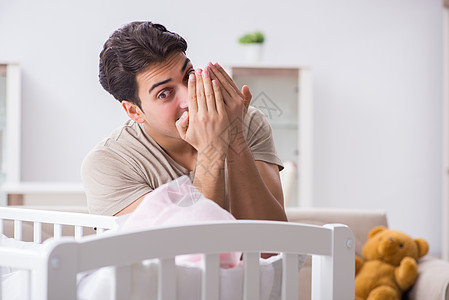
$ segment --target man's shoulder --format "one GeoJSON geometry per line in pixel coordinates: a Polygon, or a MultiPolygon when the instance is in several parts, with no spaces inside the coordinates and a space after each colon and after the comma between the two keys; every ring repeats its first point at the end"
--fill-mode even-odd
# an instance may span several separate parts
{"type": "Polygon", "coordinates": [[[105,138],[96,145],[94,147],[87,155],[85,159],[90,160],[95,160],[99,159],[104,160],[116,158],[115,159],[133,160],[145,151],[146,156],[151,156],[151,154],[155,154],[159,151],[154,143],[144,132],[142,125],[131,120],[128,120],[121,126],[115,129],[105,138]]]}
{"type": "Polygon", "coordinates": [[[251,105],[248,108],[247,114],[248,118],[249,116],[250,118],[256,116],[254,115],[259,115],[263,113],[257,108],[251,105]]]}
{"type": "Polygon", "coordinates": [[[262,122],[268,122],[266,115],[258,108],[250,105],[246,114],[245,119],[246,122],[250,122],[255,120],[259,120],[262,122]]]}
{"type": "Polygon", "coordinates": [[[271,132],[271,130],[269,122],[266,116],[262,111],[255,107],[251,106],[249,106],[244,121],[245,127],[247,131],[247,136],[252,136],[255,132],[259,132],[262,128],[264,132],[265,131],[271,132]]]}
{"type": "Polygon", "coordinates": [[[141,138],[142,134],[142,132],[141,134],[142,129],[138,123],[132,120],[127,120],[123,125],[113,130],[107,138],[102,141],[106,146],[108,142],[114,141],[117,142],[122,142],[126,143],[128,140],[133,139],[137,139],[141,138]]]}
{"type": "Polygon", "coordinates": [[[118,149],[123,150],[123,148],[133,148],[138,147],[139,144],[145,144],[150,143],[147,136],[145,135],[144,130],[139,123],[131,120],[128,120],[121,126],[113,130],[110,134],[97,144],[93,150],[100,150],[100,149],[105,151],[109,150],[113,151],[118,149]]]}

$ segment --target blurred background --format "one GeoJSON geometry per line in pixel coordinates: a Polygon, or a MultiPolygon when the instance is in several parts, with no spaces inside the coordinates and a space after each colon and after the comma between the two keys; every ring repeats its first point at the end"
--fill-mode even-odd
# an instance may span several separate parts
{"type": "Polygon", "coordinates": [[[259,1],[116,1],[95,1],[89,0],[69,1],[31,0],[15,1],[0,0],[0,64],[17,63],[21,67],[20,156],[20,182],[80,182],[80,165],[87,151],[127,119],[119,103],[103,90],[98,81],[98,56],[106,39],[118,27],[133,20],[149,20],[160,23],[184,37],[189,45],[187,53],[195,67],[202,67],[209,61],[236,65],[245,63],[244,52],[236,40],[246,32],[260,30],[265,34],[263,64],[309,67],[313,74],[313,207],[382,209],[388,212],[391,227],[428,240],[433,254],[441,254],[443,227],[442,209],[443,161],[443,5],[441,0],[317,0],[278,1],[264,4],[259,1]]]}

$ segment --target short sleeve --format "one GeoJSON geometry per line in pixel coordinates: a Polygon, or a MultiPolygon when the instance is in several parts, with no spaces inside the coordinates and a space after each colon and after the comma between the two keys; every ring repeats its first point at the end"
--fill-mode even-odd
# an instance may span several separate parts
{"type": "Polygon", "coordinates": [[[255,160],[263,161],[274,164],[278,165],[280,170],[283,170],[283,165],[277,154],[273,138],[272,131],[271,127],[267,119],[264,114],[257,109],[250,106],[248,110],[247,115],[245,119],[245,123],[246,137],[249,147],[253,155],[255,160]]]}
{"type": "Polygon", "coordinates": [[[87,198],[89,212],[93,214],[110,215],[114,215],[142,196],[153,190],[135,167],[125,158],[116,152],[106,149],[102,149],[97,147],[90,152],[84,160],[81,169],[82,178],[87,198]]]}

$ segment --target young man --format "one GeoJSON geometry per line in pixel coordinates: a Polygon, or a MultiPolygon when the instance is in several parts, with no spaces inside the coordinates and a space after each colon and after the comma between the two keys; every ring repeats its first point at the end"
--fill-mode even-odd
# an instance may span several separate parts
{"type": "Polygon", "coordinates": [[[82,175],[88,201],[89,211],[95,214],[120,215],[132,212],[148,193],[160,186],[183,175],[188,175],[197,189],[205,196],[231,212],[237,219],[261,219],[286,221],[279,172],[282,165],[276,154],[269,124],[260,112],[249,106],[251,94],[245,85],[241,92],[220,65],[210,63],[203,69],[195,69],[185,54],[188,45],[182,37],[166,30],[164,26],[147,22],[132,22],[115,31],[106,42],[100,56],[100,84],[120,102],[131,120],[116,130],[89,153],[83,162],[82,175]]]}

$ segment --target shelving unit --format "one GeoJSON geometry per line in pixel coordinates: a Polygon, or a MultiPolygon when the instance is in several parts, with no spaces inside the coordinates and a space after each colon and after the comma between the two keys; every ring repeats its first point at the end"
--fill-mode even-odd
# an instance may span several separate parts
{"type": "Polygon", "coordinates": [[[4,182],[6,179],[6,167],[5,163],[6,159],[4,148],[5,143],[6,121],[6,65],[0,65],[0,182],[4,182]]]}
{"type": "MultiPolygon", "coordinates": [[[[15,183],[20,181],[20,159],[21,149],[20,145],[21,97],[21,83],[20,66],[17,64],[0,64],[0,153],[0,184],[7,182],[15,183]]],[[[1,192],[0,205],[7,205],[7,195],[1,192]]]]}
{"type": "Polygon", "coordinates": [[[9,63],[0,64],[0,206],[11,205],[34,205],[39,206],[43,205],[64,206],[70,205],[79,206],[86,206],[86,202],[83,188],[81,183],[53,182],[23,182],[20,174],[21,162],[20,164],[21,148],[20,140],[21,136],[21,73],[19,64],[9,63]],[[60,199],[64,199],[63,204],[60,199]]]}
{"type": "Polygon", "coordinates": [[[306,68],[286,66],[252,65],[228,65],[226,68],[238,86],[248,85],[252,94],[251,105],[257,108],[265,114],[272,128],[273,136],[278,154],[283,162],[295,162],[297,171],[295,180],[297,184],[293,184],[292,196],[288,200],[288,206],[312,207],[313,203],[313,110],[312,92],[312,71],[306,68]]]}

